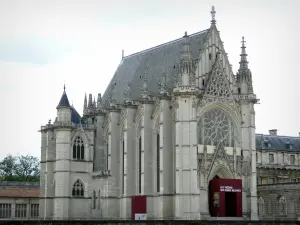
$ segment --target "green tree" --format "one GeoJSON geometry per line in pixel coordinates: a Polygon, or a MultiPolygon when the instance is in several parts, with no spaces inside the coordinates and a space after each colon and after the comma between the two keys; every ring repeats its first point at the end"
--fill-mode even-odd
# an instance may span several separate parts
{"type": "Polygon", "coordinates": [[[16,164],[17,158],[15,157],[10,154],[4,158],[0,163],[0,173],[1,177],[12,177],[15,173],[16,164]]]}
{"type": "Polygon", "coordinates": [[[16,157],[16,156],[9,155],[3,159],[0,163],[0,172],[1,178],[2,180],[13,181],[37,181],[39,180],[40,170],[40,163],[37,157],[32,156],[28,155],[24,156],[20,156],[16,157]]]}

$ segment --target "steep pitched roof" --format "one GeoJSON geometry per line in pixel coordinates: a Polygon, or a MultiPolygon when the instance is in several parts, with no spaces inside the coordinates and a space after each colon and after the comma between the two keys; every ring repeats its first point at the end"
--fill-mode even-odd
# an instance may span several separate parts
{"type": "Polygon", "coordinates": [[[81,120],[81,116],[80,115],[77,111],[73,106],[71,106],[72,110],[71,117],[71,121],[76,124],[80,124],[81,120]]]}
{"type": "MultiPolygon", "coordinates": [[[[171,91],[173,87],[173,77],[177,75],[177,68],[183,48],[183,44],[184,38],[181,38],[134,54],[123,58],[103,96],[103,101],[108,101],[111,93],[118,103],[123,103],[124,98],[123,94],[127,87],[129,81],[131,84],[131,95],[133,100],[139,100],[141,96],[141,89],[145,75],[146,76],[149,93],[153,96],[157,96],[159,92],[159,86],[158,84],[161,80],[162,73],[166,73],[167,88],[171,91]],[[111,87],[115,85],[113,93],[111,87]]],[[[208,29],[191,35],[189,35],[190,50],[193,59],[198,58],[200,52],[204,47],[204,46],[208,32],[208,29]]]]}
{"type": "Polygon", "coordinates": [[[273,135],[256,134],[256,149],[265,149],[283,151],[300,151],[300,137],[283,136],[273,135]],[[262,138],[263,135],[263,140],[260,138],[262,138]],[[291,145],[291,149],[290,147],[289,145],[291,145]]]}
{"type": "Polygon", "coordinates": [[[57,109],[61,107],[71,107],[69,102],[65,89],[64,91],[61,98],[59,103],[57,107],[57,109]]]}

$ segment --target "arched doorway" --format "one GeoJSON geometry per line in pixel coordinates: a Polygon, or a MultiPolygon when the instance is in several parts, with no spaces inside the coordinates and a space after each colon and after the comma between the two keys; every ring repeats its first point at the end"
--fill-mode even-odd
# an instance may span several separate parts
{"type": "Polygon", "coordinates": [[[209,212],[212,217],[238,217],[242,216],[242,179],[234,179],[220,178],[217,174],[209,181],[208,188],[208,196],[209,212]]]}

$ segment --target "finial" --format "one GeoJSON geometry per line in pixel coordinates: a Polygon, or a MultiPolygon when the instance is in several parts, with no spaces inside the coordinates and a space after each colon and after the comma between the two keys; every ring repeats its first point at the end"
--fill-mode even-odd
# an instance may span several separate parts
{"type": "Polygon", "coordinates": [[[122,51],[122,60],[124,57],[124,48],[122,51]]]}
{"type": "Polygon", "coordinates": [[[64,82],[64,93],[66,88],[65,84],[64,82]]]}
{"type": "Polygon", "coordinates": [[[242,38],[242,42],[241,40],[242,46],[243,47],[245,47],[245,42],[246,42],[243,36],[242,38]]]}
{"type": "Polygon", "coordinates": [[[48,123],[50,126],[51,122],[51,119],[49,119],[48,123]]]}
{"type": "Polygon", "coordinates": [[[212,18],[212,22],[211,20],[212,24],[215,24],[216,20],[215,19],[216,10],[215,12],[215,6],[212,6],[211,16],[212,18]]]}
{"type": "Polygon", "coordinates": [[[186,32],[185,30],[184,37],[185,37],[189,36],[187,34],[187,30],[186,32]]]}

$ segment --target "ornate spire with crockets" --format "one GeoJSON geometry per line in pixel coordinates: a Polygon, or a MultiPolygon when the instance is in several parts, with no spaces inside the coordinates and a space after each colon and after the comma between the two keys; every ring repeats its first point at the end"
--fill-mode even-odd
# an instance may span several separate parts
{"type": "Polygon", "coordinates": [[[240,57],[241,55],[240,66],[239,70],[247,70],[248,68],[248,64],[246,50],[245,42],[246,42],[243,36],[242,38],[242,42],[241,40],[242,45],[241,50],[242,48],[241,52],[240,57]]]}
{"type": "Polygon", "coordinates": [[[253,93],[252,76],[250,69],[248,68],[248,64],[247,57],[246,48],[245,44],[246,42],[244,37],[242,37],[242,42],[241,40],[242,45],[241,50],[241,55],[240,53],[241,58],[239,63],[240,65],[237,75],[237,79],[238,83],[242,83],[243,82],[247,83],[248,88],[247,93],[253,93]]]}
{"type": "Polygon", "coordinates": [[[83,114],[86,114],[87,112],[88,105],[87,104],[87,94],[85,93],[84,101],[84,105],[83,114]]]}
{"type": "Polygon", "coordinates": [[[212,6],[211,16],[212,18],[211,23],[214,24],[216,23],[215,16],[216,15],[215,6],[212,6]]]}

